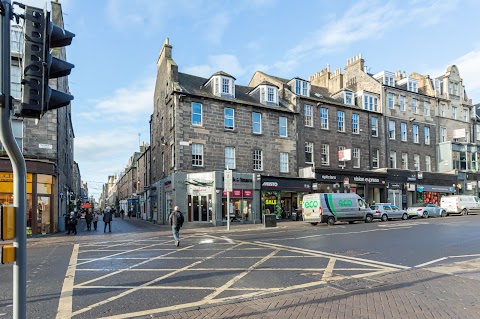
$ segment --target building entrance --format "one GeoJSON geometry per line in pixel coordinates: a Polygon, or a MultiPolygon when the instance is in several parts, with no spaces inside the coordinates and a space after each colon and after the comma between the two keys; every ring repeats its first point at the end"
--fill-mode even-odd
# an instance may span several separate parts
{"type": "Polygon", "coordinates": [[[209,195],[188,195],[188,222],[212,222],[212,212],[209,203],[213,202],[212,201],[212,195],[208,194],[209,195]]]}

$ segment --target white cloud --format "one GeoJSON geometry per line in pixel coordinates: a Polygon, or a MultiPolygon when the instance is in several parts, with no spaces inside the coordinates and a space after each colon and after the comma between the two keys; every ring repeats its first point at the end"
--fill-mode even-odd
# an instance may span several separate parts
{"type": "Polygon", "coordinates": [[[217,45],[221,43],[225,32],[227,30],[231,20],[230,15],[225,12],[220,12],[211,17],[207,18],[205,26],[202,27],[206,35],[207,40],[212,43],[217,45]]]}
{"type": "Polygon", "coordinates": [[[208,57],[208,64],[199,65],[186,67],[182,72],[208,78],[214,73],[218,71],[224,71],[237,78],[245,74],[246,70],[241,65],[238,59],[235,55],[225,54],[220,55],[212,55],[208,57]]]}

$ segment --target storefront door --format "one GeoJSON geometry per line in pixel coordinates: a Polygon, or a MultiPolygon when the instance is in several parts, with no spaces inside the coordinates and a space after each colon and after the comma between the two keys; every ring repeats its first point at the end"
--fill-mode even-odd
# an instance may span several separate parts
{"type": "Polygon", "coordinates": [[[211,212],[209,209],[208,203],[211,202],[211,195],[189,195],[188,200],[189,204],[188,221],[197,222],[208,222],[212,220],[211,212]]]}
{"type": "Polygon", "coordinates": [[[37,197],[37,234],[49,234],[51,231],[51,197],[43,195],[37,197]]]}

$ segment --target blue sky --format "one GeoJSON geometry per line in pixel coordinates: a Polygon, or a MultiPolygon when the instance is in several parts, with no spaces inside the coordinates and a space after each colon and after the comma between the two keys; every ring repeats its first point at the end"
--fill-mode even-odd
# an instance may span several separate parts
{"type": "MultiPolygon", "coordinates": [[[[480,2],[474,0],[460,1],[334,1],[228,0],[217,1],[195,0],[109,0],[101,1],[61,0],[66,28],[77,35],[67,52],[68,60],[76,65],[69,78],[71,91],[75,98],[72,104],[73,122],[75,133],[75,160],[79,163],[82,179],[89,184],[90,193],[97,197],[108,176],[120,172],[126,165],[133,152],[138,150],[139,141],[149,141],[149,117],[153,109],[153,91],[156,74],[156,62],[163,42],[168,36],[173,47],[173,57],[182,72],[207,77],[222,69],[237,78],[237,84],[247,85],[255,69],[286,78],[298,76],[305,78],[330,65],[332,71],[345,66],[347,59],[361,53],[369,72],[374,73],[384,70],[415,72],[435,77],[444,73],[448,65],[454,64],[458,66],[469,96],[476,103],[480,103],[480,35],[478,31],[478,16],[480,2]]],[[[29,0],[27,2],[43,7],[45,2],[29,0]]]]}

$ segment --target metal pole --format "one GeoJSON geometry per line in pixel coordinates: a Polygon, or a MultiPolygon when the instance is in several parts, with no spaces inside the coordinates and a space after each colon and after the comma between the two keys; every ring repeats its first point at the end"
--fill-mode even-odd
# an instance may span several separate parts
{"type": "Polygon", "coordinates": [[[227,193],[227,230],[230,230],[230,194],[229,196],[230,192],[229,191],[225,192],[227,193]]]}
{"type": "Polygon", "coordinates": [[[12,104],[10,94],[10,69],[11,61],[10,40],[11,0],[2,1],[3,13],[1,16],[0,48],[1,54],[0,73],[1,77],[0,86],[0,90],[3,96],[3,106],[0,111],[0,140],[4,147],[12,164],[14,187],[13,193],[14,199],[14,206],[16,209],[14,246],[16,249],[16,260],[13,266],[13,318],[18,319],[26,319],[26,167],[22,152],[15,141],[11,125],[11,114],[12,104]]]}

